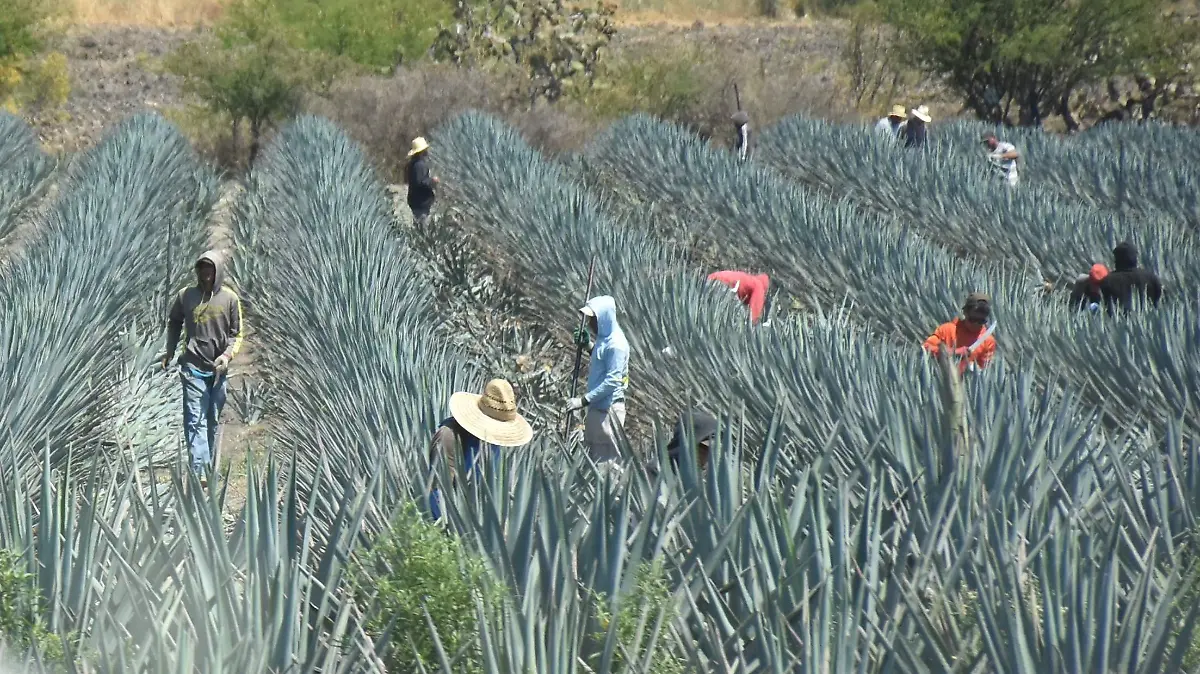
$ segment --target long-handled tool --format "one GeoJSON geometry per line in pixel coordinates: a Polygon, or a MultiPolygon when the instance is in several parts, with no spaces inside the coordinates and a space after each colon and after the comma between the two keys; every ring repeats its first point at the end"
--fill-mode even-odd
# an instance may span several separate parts
{"type": "MultiPolygon", "coordinates": [[[[578,386],[578,378],[582,362],[583,345],[576,345],[576,351],[575,360],[572,372],[570,398],[575,398],[578,386]]],[[[584,302],[586,303],[591,297],[594,277],[595,256],[593,253],[589,265],[588,278],[584,302]]],[[[564,423],[563,436],[566,437],[569,433],[573,415],[572,411],[566,412],[566,419],[564,423]]],[[[581,315],[578,326],[578,331],[585,331],[585,323],[586,317],[581,315]]]]}
{"type": "MultiPolygon", "coordinates": [[[[968,358],[983,344],[985,340],[989,338],[997,328],[998,322],[993,320],[987,329],[980,336],[968,349],[968,358]]],[[[970,362],[968,369],[973,372],[978,369],[974,362],[970,362]]]]}

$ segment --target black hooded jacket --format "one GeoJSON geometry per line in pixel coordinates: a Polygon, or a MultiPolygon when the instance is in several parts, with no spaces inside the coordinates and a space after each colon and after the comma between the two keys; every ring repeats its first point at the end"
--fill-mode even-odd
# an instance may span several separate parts
{"type": "Polygon", "coordinates": [[[407,202],[413,212],[425,214],[429,212],[433,205],[435,197],[434,185],[428,163],[428,159],[424,151],[411,158],[406,168],[406,182],[408,186],[407,202]]]}
{"type": "Polygon", "coordinates": [[[1111,314],[1118,305],[1124,313],[1132,309],[1135,294],[1157,306],[1162,296],[1162,287],[1157,275],[1148,270],[1138,267],[1138,252],[1135,246],[1128,242],[1123,242],[1114,248],[1114,270],[1107,275],[1100,284],[1100,290],[1106,310],[1111,314]]]}

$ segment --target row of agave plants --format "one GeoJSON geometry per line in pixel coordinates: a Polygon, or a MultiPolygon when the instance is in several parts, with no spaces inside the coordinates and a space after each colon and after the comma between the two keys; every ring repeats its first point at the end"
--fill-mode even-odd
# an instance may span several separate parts
{"type": "Polygon", "coordinates": [[[0,373],[0,447],[10,459],[4,465],[30,466],[36,474],[44,448],[56,466],[72,454],[83,457],[101,451],[108,460],[160,463],[176,459],[177,402],[169,382],[149,368],[160,342],[167,293],[183,281],[188,266],[181,258],[199,253],[206,237],[204,219],[215,198],[216,176],[201,166],[186,139],[160,117],[141,116],[125,121],[60,177],[60,194],[39,218],[20,253],[8,259],[0,289],[0,347],[4,350],[0,373]],[[173,246],[180,265],[168,259],[168,231],[174,232],[173,246]],[[136,443],[149,454],[129,452],[129,443],[136,443]]]}
{"type": "MultiPolygon", "coordinates": [[[[922,358],[880,344],[898,373],[922,376],[927,384],[882,392],[888,369],[871,369],[864,334],[835,341],[819,322],[786,326],[775,337],[748,329],[673,258],[644,241],[648,254],[620,247],[621,271],[599,279],[648,312],[657,298],[660,327],[636,326],[635,340],[670,339],[678,372],[674,381],[641,380],[647,390],[705,389],[713,374],[700,360],[719,356],[702,342],[730,338],[755,355],[723,360],[728,376],[796,368],[814,380],[841,364],[863,367],[874,404],[822,435],[816,418],[839,414],[830,407],[806,411],[822,395],[857,396],[853,382],[833,381],[789,402],[770,393],[791,382],[736,383],[745,399],[776,402],[726,419],[707,472],[685,453],[679,472],[598,474],[578,449],[545,435],[444,496],[447,532],[483,561],[503,591],[476,595],[471,639],[450,649],[430,617],[435,654],[418,671],[872,671],[1185,671],[1196,618],[1191,579],[1191,531],[1200,493],[1200,465],[1176,424],[1112,435],[1077,397],[1038,393],[1026,377],[1004,375],[971,383],[965,406],[970,429],[964,446],[935,389],[940,381],[922,358]],[[661,577],[667,600],[618,611],[648,567],[661,577]],[[679,280],[644,283],[657,268],[679,280]],[[690,294],[672,305],[662,289],[690,294]],[[805,442],[837,451],[794,451],[805,442]],[[800,358],[775,352],[793,341],[800,358]],[[822,371],[812,352],[823,348],[828,361],[822,371]]],[[[404,244],[389,230],[384,192],[359,150],[327,122],[305,117],[283,131],[264,155],[237,213],[235,273],[258,331],[276,407],[275,457],[286,457],[286,470],[248,471],[246,503],[226,532],[220,491],[210,498],[171,470],[168,484],[148,489],[137,472],[104,473],[88,462],[52,462],[50,449],[10,456],[8,465],[37,466],[36,480],[12,479],[3,508],[7,546],[29,559],[57,631],[79,643],[72,671],[382,672],[389,652],[410,647],[419,635],[366,629],[381,605],[351,588],[348,569],[371,548],[405,501],[423,502],[431,472],[448,485],[446,473],[427,463],[423,448],[450,391],[480,383],[455,354],[438,347],[438,321],[404,244]]],[[[525,219],[534,255],[581,258],[555,270],[558,286],[580,285],[595,242],[571,231],[630,245],[637,237],[490,120],[468,116],[447,129],[502,132],[490,159],[528,187],[523,202],[560,227],[558,240],[525,219]]],[[[492,224],[516,214],[517,200],[507,200],[473,214],[492,224]]],[[[51,671],[38,648],[10,654],[25,671],[51,671]]],[[[658,443],[628,449],[644,457],[663,452],[658,443]]],[[[145,434],[129,441],[133,452],[155,445],[145,434]]],[[[716,392],[719,409],[733,410],[732,397],[716,392]]],[[[573,304],[557,310],[569,323],[573,304]]]]}
{"type": "MultiPolygon", "coordinates": [[[[1022,181],[1058,192],[1062,198],[1084,202],[1096,208],[1130,212],[1147,217],[1166,220],[1194,234],[1200,234],[1200,203],[1197,196],[1197,183],[1200,179],[1196,163],[1200,161],[1200,134],[1189,128],[1150,123],[1142,125],[1111,124],[1089,129],[1086,133],[1065,137],[1032,129],[1005,129],[1002,134],[1023,152],[1022,181]]],[[[980,162],[980,140],[986,127],[982,122],[960,121],[939,127],[937,136],[946,140],[953,150],[969,161],[980,162]]]]}
{"type": "MultiPolygon", "coordinates": [[[[457,208],[484,233],[499,257],[518,268],[525,291],[538,299],[530,319],[569,326],[591,255],[598,252],[597,287],[616,296],[634,352],[631,376],[641,414],[669,414],[696,400],[714,409],[744,409],[756,442],[701,476],[687,463],[662,483],[679,480],[695,518],[683,526],[690,545],[750,505],[741,498],[780,499],[730,541],[715,575],[700,559],[674,568],[681,581],[702,571],[705,581],[679,590],[685,608],[669,634],[696,671],[748,671],[754,666],[780,671],[827,671],[830,666],[871,671],[1106,671],[1119,665],[1105,653],[1089,656],[1101,642],[1107,650],[1122,630],[1096,612],[1067,627],[1058,614],[1068,606],[1100,608],[1090,582],[1131,552],[1116,546],[1079,552],[1045,547],[1058,528],[1085,521],[1114,533],[1134,531],[1146,542],[1164,532],[1178,551],[1190,486],[1174,493],[1153,486],[1165,483],[1159,452],[1165,446],[1177,472],[1189,456],[1173,424],[1171,442],[1139,425],[1132,444],[1098,431],[1095,414],[1070,398],[1035,393],[1030,376],[999,374],[972,383],[968,396],[974,433],[968,458],[946,453],[946,427],[930,394],[938,385],[918,355],[877,342],[837,320],[812,320],[754,330],[729,316],[679,254],[612,216],[565,171],[527,147],[515,132],[493,118],[468,113],[443,127],[435,137],[439,167],[457,208]],[[1073,510],[1083,501],[1065,495],[1081,488],[1109,505],[1119,491],[1138,502],[1134,520],[1105,522],[1073,510]],[[1073,487],[1034,486],[1048,475],[1070,474],[1073,487]],[[1073,573],[1091,589],[1078,591],[1057,580],[1073,573]],[[789,518],[793,529],[757,526],[774,517],[789,518]],[[918,490],[919,517],[906,509],[913,482],[918,490]],[[1142,491],[1122,488],[1137,481],[1128,466],[1141,466],[1142,491]],[[849,508],[833,516],[829,503],[813,504],[835,495],[834,502],[849,508]],[[1090,646],[1066,643],[1085,634],[1090,646]],[[1038,555],[1048,555],[1044,567],[1031,566],[1038,555]]],[[[1175,612],[1178,628],[1183,603],[1169,610],[1187,589],[1188,554],[1164,556],[1155,578],[1177,577],[1167,604],[1142,604],[1134,613],[1175,612]]],[[[1130,640],[1119,667],[1162,666],[1167,657],[1181,663],[1188,639],[1183,636],[1155,655],[1130,640]]]]}
{"type": "Polygon", "coordinates": [[[54,162],[42,152],[32,131],[22,120],[6,112],[0,111],[0,245],[13,233],[23,212],[40,194],[54,168],[54,162]]]}
{"type": "MultiPolygon", "coordinates": [[[[753,268],[769,273],[776,285],[827,308],[854,301],[853,316],[876,334],[897,337],[913,350],[936,325],[954,316],[967,292],[982,291],[992,295],[1003,358],[1027,371],[1039,371],[1073,389],[1087,392],[1095,403],[1105,402],[1128,420],[1142,417],[1162,423],[1169,419],[1200,419],[1193,392],[1200,386],[1200,327],[1190,317],[1188,302],[1179,301],[1135,317],[1112,321],[1070,310],[1063,301],[1037,300],[1038,281],[987,260],[962,260],[916,234],[908,224],[853,203],[829,199],[795,184],[771,168],[740,161],[679,127],[642,115],[620,121],[593,144],[580,161],[589,170],[604,173],[604,182],[620,195],[631,194],[659,212],[668,211],[736,258],[754,260],[753,268]]],[[[819,152],[815,143],[805,147],[806,157],[857,156],[849,148],[819,152]]],[[[759,155],[768,154],[771,141],[764,136],[759,155]]],[[[1001,221],[988,231],[1008,230],[1007,221],[1001,221]]],[[[945,199],[962,199],[964,192],[950,191],[945,199]]],[[[801,154],[799,145],[786,155],[791,158],[801,154]]]]}
{"type": "MultiPolygon", "coordinates": [[[[982,157],[977,137],[965,132],[960,142],[946,141],[934,144],[925,153],[898,152],[894,142],[864,129],[793,116],[762,132],[756,148],[756,161],[889,214],[931,242],[982,263],[1028,268],[1039,284],[1043,278],[1065,283],[1097,262],[1110,261],[1113,245],[1128,237],[1139,246],[1144,260],[1174,286],[1194,290],[1200,275],[1194,235],[1174,217],[1100,209],[1035,180],[1011,190],[982,157]]],[[[1034,174],[1041,159],[1027,158],[1034,174]]]]}

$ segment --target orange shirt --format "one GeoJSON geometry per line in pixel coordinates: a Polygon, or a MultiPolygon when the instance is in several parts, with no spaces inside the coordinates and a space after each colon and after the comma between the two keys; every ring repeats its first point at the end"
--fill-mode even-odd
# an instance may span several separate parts
{"type": "MultiPolygon", "coordinates": [[[[984,326],[970,325],[960,317],[939,326],[932,335],[925,340],[924,345],[925,350],[935,354],[939,354],[939,345],[944,344],[952,352],[959,348],[968,348],[975,344],[979,337],[985,330],[984,326]]],[[[985,367],[996,351],[997,344],[993,336],[988,336],[970,356],[960,362],[960,371],[965,371],[968,361],[973,362],[981,369],[985,367]]]]}

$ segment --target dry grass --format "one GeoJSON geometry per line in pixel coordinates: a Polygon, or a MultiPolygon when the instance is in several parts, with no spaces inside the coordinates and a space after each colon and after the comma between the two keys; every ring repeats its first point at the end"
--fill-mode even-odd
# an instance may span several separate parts
{"type": "MultiPolygon", "coordinates": [[[[210,25],[219,17],[230,0],[61,0],[75,23],[85,25],[122,25],[177,28],[210,25]]],[[[618,0],[618,22],[627,25],[647,25],[651,24],[688,25],[697,21],[728,24],[754,20],[760,15],[758,8],[759,0],[618,0]]]]}
{"type": "Polygon", "coordinates": [[[62,0],[75,23],[86,25],[124,25],[172,28],[211,25],[220,15],[228,0],[62,0]]]}

